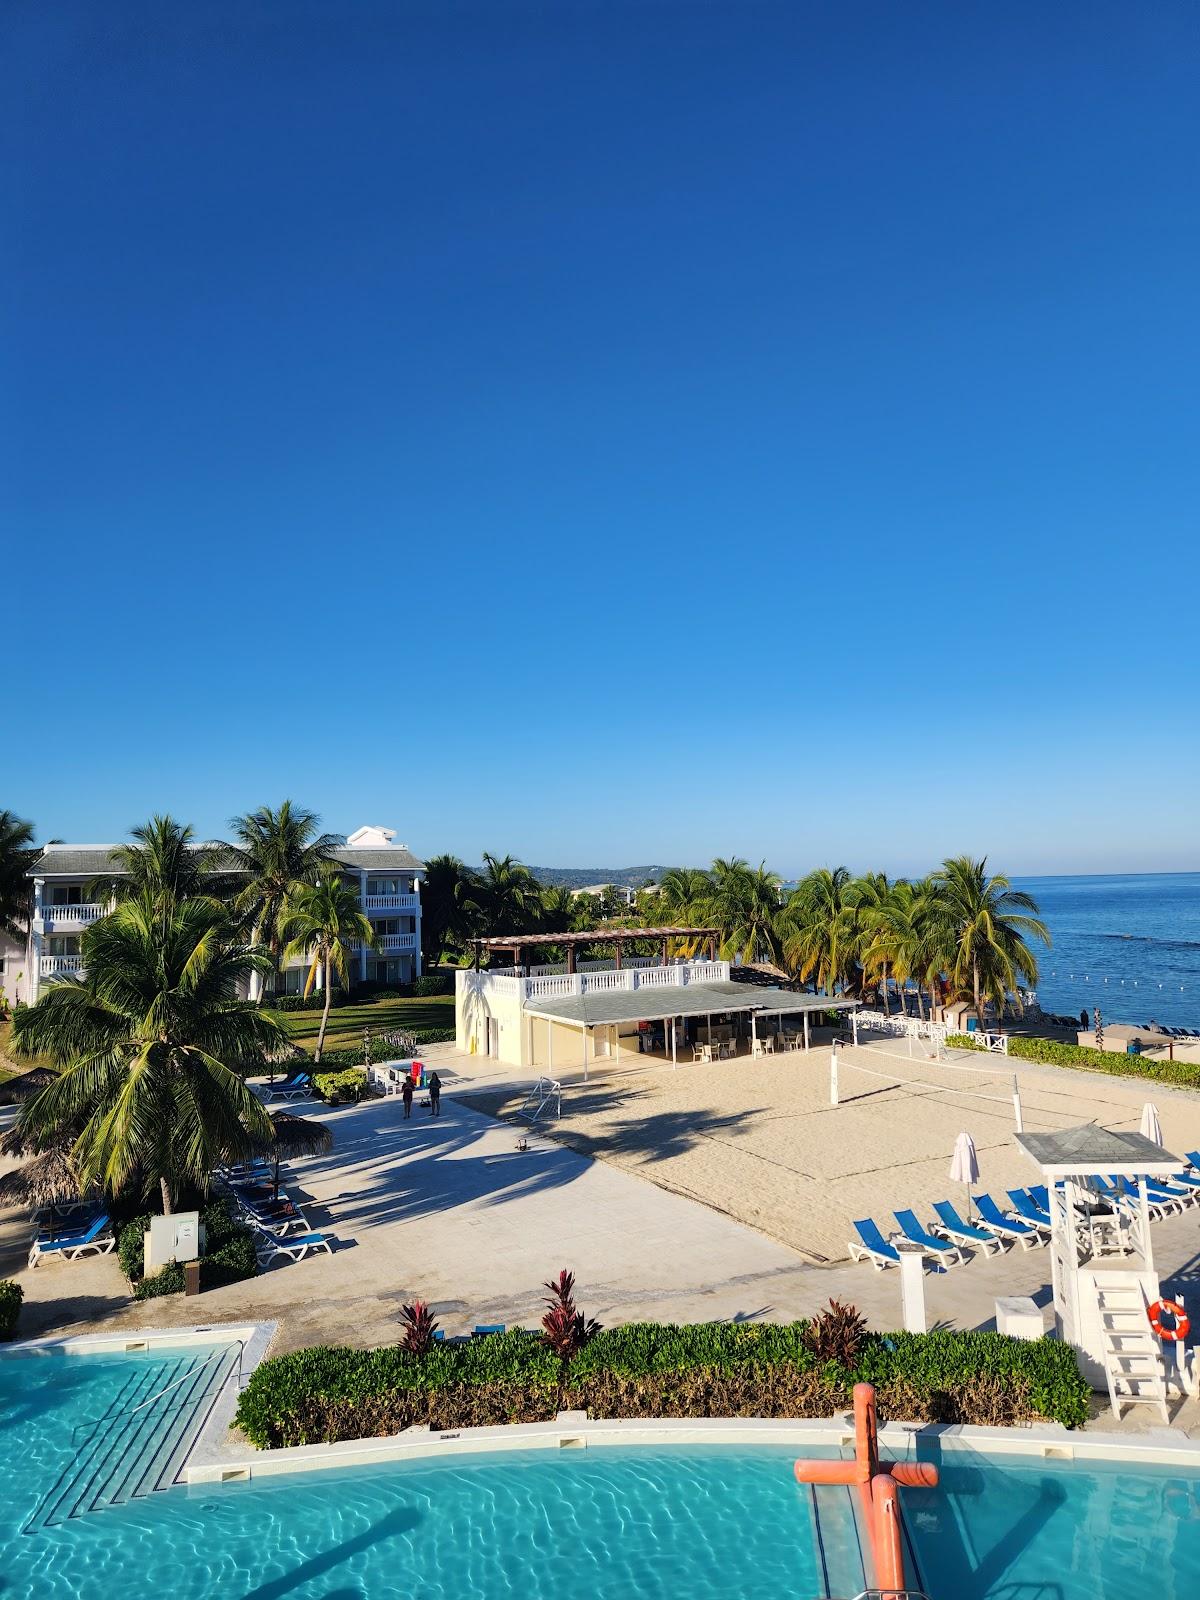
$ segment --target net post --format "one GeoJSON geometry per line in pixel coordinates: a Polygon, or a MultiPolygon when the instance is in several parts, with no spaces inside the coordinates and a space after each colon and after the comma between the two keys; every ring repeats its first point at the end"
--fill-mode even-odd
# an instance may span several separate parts
{"type": "Polygon", "coordinates": [[[1023,1117],[1019,1085],[1017,1077],[1014,1073],[1013,1078],[1013,1100],[1016,1132],[1023,1132],[1023,1117]]]}
{"type": "Polygon", "coordinates": [[[838,1079],[838,1056],[837,1041],[835,1040],[831,1051],[830,1066],[830,1102],[832,1106],[839,1106],[838,1079]]]}

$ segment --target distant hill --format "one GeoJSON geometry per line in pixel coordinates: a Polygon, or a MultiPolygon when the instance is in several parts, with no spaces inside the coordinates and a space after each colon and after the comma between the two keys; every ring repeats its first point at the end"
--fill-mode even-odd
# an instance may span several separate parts
{"type": "Polygon", "coordinates": [[[636,889],[649,881],[658,882],[667,869],[659,864],[621,868],[562,868],[531,866],[530,870],[538,881],[548,886],[559,886],[574,889],[600,884],[611,884],[618,887],[636,889]]]}

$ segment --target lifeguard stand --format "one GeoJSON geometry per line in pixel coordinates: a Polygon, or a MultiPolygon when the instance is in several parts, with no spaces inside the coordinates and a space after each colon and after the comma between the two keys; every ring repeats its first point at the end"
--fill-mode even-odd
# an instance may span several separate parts
{"type": "Polygon", "coordinates": [[[1147,1317],[1147,1308],[1161,1297],[1155,1266],[1144,1177],[1170,1178],[1183,1164],[1162,1147],[1138,1133],[1117,1132],[1092,1124],[1052,1133],[1016,1133],[1017,1144],[1039,1168],[1049,1194],[1053,1296],[1056,1334],[1075,1348],[1083,1375],[1095,1390],[1108,1389],[1114,1412],[1120,1416],[1120,1402],[1155,1404],[1169,1420],[1162,1354],[1147,1317]],[[1132,1179],[1137,1193],[1115,1204],[1110,1187],[1117,1174],[1132,1179]]]}

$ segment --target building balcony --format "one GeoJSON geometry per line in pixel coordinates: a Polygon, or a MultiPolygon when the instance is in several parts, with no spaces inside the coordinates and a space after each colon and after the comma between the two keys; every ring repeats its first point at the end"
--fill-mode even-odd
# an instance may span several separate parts
{"type": "Polygon", "coordinates": [[[83,959],[80,954],[60,956],[41,956],[40,961],[40,977],[49,978],[67,975],[81,976],[83,972],[83,959]]]}
{"type": "Polygon", "coordinates": [[[414,951],[417,947],[417,934],[410,932],[379,936],[377,943],[377,953],[387,954],[414,951]]]}
{"type": "Polygon", "coordinates": [[[509,996],[524,1001],[607,992],[730,982],[730,963],[723,961],[693,960],[665,965],[657,963],[635,967],[606,968],[573,974],[546,972],[528,975],[520,968],[515,972],[501,968],[476,972],[471,969],[459,969],[456,979],[459,990],[477,985],[486,993],[509,996]]]}
{"type": "Polygon", "coordinates": [[[110,911],[111,907],[108,902],[93,901],[69,905],[43,904],[39,912],[40,925],[45,930],[77,929],[90,925],[110,911]]]}
{"type": "Polygon", "coordinates": [[[418,914],[420,907],[420,897],[414,893],[407,894],[368,894],[362,898],[363,909],[369,915],[379,913],[399,913],[418,914]]]}

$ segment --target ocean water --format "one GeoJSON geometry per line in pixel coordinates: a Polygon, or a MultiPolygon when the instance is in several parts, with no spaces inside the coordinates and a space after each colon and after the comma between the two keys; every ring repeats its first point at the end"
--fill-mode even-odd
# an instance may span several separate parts
{"type": "Polygon", "coordinates": [[[1098,1006],[1105,1021],[1144,1025],[1150,1021],[1200,1029],[1200,873],[1018,878],[1013,885],[1034,894],[1053,939],[1053,948],[1042,956],[1038,995],[1044,1010],[1075,1015],[1098,1006]]]}

